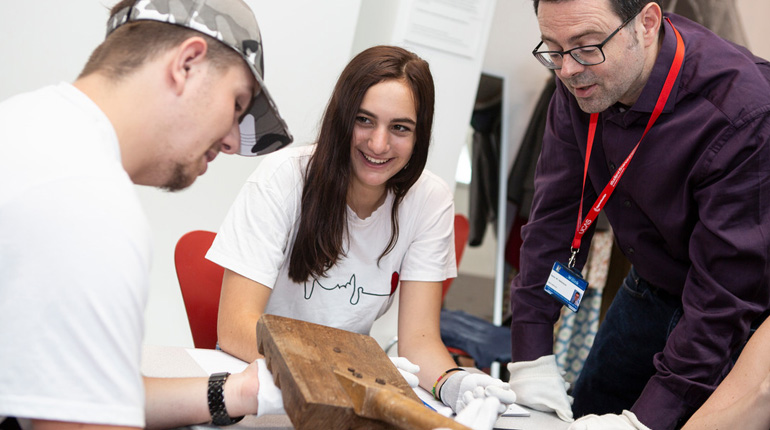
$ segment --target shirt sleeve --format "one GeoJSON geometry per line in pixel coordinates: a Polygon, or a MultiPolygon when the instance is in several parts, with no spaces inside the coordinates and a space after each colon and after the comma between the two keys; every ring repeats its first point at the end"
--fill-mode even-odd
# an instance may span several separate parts
{"type": "MultiPolygon", "coordinates": [[[[535,190],[533,204],[528,222],[522,229],[522,248],[519,275],[514,278],[511,287],[511,307],[513,317],[511,327],[513,361],[529,361],[553,353],[553,325],[557,320],[562,305],[543,290],[554,262],[559,261],[566,264],[570,256],[570,246],[575,233],[580,203],[585,153],[578,145],[579,136],[587,136],[588,114],[579,124],[570,117],[568,106],[568,92],[561,83],[557,81],[557,88],[548,110],[548,115],[541,153],[535,174],[535,190]]],[[[594,228],[592,226],[583,237],[580,251],[577,256],[576,268],[580,269],[585,263],[594,228]]],[[[585,185],[584,208],[593,205],[596,195],[588,179],[585,185]]]]}
{"type": "Polygon", "coordinates": [[[409,236],[413,238],[404,257],[401,274],[403,280],[424,281],[432,282],[440,281],[457,276],[457,270],[454,241],[454,205],[452,195],[445,183],[436,176],[426,171],[423,178],[413,187],[421,187],[419,191],[404,199],[402,204],[412,206],[412,210],[399,212],[399,224],[408,226],[415,231],[409,232],[409,236]],[[403,219],[405,215],[412,220],[403,219]]]}
{"type": "Polygon", "coordinates": [[[770,290],[768,286],[768,243],[770,231],[770,137],[770,117],[764,114],[736,128],[729,128],[712,146],[700,172],[696,172],[699,183],[693,196],[699,208],[699,217],[690,239],[689,252],[691,264],[682,293],[683,315],[670,334],[664,350],[655,356],[654,363],[657,371],[632,409],[646,425],[652,428],[663,428],[706,399],[731,366],[731,356],[747,338],[751,322],[770,305],[770,290]]]}
{"type": "Polygon", "coordinates": [[[264,159],[244,185],[226,216],[206,257],[221,266],[272,289],[282,266],[287,259],[291,244],[296,233],[295,227],[298,223],[299,207],[302,189],[302,176],[298,158],[283,157],[280,153],[264,159]]]}

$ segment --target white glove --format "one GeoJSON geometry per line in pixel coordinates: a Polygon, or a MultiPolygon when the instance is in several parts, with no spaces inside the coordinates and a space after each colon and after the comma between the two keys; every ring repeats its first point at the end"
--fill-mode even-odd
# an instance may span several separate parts
{"type": "Polygon", "coordinates": [[[271,372],[268,370],[264,359],[258,359],[258,370],[259,388],[257,397],[258,399],[258,409],[257,416],[268,415],[285,414],[281,392],[275,384],[271,372]]]}
{"type": "Polygon", "coordinates": [[[587,415],[582,417],[570,425],[568,430],[651,430],[638,420],[634,413],[624,409],[621,415],[610,414],[600,415],[587,415]]]}
{"type": "Polygon", "coordinates": [[[465,368],[465,370],[455,372],[450,374],[440,389],[440,397],[443,403],[451,407],[457,413],[461,412],[468,404],[468,400],[472,400],[474,398],[495,397],[500,401],[499,408],[499,413],[503,413],[509,405],[516,401],[516,394],[511,389],[509,384],[488,375],[475,368],[465,368]],[[465,393],[471,391],[471,397],[466,397],[465,393]]]}
{"type": "Polygon", "coordinates": [[[518,404],[526,406],[536,410],[547,412],[555,412],[559,418],[566,422],[573,422],[573,415],[571,407],[573,399],[566,394],[569,384],[565,382],[558,368],[554,355],[547,355],[532,361],[511,363],[507,366],[510,374],[509,385],[518,395],[518,404]]]}
{"type": "Polygon", "coordinates": [[[455,421],[476,430],[492,430],[498,418],[501,402],[497,397],[493,396],[477,398],[473,397],[470,391],[466,391],[462,397],[465,397],[466,407],[455,416],[455,421]]]}
{"type": "Polygon", "coordinates": [[[404,357],[389,357],[392,362],[399,371],[411,388],[416,388],[419,384],[419,378],[415,375],[420,371],[420,367],[418,365],[414,364],[404,357]]]}

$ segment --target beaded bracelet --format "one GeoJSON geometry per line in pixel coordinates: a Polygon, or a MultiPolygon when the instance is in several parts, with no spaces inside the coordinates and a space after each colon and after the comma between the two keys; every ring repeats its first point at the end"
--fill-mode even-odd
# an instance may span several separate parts
{"type": "Polygon", "coordinates": [[[432,394],[435,400],[441,401],[441,399],[437,396],[436,392],[436,388],[439,382],[449,373],[455,371],[461,371],[464,369],[457,367],[456,368],[452,368],[447,370],[441,374],[433,385],[432,390],[432,394]]]}

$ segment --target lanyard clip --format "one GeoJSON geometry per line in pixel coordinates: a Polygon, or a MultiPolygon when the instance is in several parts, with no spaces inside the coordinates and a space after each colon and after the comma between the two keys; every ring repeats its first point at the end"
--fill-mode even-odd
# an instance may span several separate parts
{"type": "Polygon", "coordinates": [[[579,248],[575,248],[571,247],[570,249],[571,251],[571,255],[568,262],[568,268],[573,269],[575,265],[576,256],[579,251],[579,248]]]}

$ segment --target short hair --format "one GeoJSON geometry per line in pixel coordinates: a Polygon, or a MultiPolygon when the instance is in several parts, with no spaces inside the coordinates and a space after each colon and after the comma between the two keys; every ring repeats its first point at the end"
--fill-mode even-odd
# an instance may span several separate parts
{"type": "Polygon", "coordinates": [[[289,277],[296,282],[306,281],[312,277],[320,277],[343,256],[343,240],[347,230],[347,194],[351,173],[351,144],[353,137],[355,120],[366,92],[373,86],[379,83],[392,80],[405,83],[411,90],[416,110],[415,141],[411,157],[404,168],[388,180],[385,188],[395,196],[391,214],[391,237],[380,258],[392,250],[398,238],[398,208],[406,193],[422,174],[427,161],[433,121],[435,92],[433,79],[427,62],[415,54],[402,48],[393,46],[376,46],[362,51],[350,61],[341,74],[334,89],[322,120],[316,149],[309,163],[305,176],[300,221],[289,264],[289,277]]]}
{"type": "MultiPolygon", "coordinates": [[[[244,61],[236,51],[214,38],[196,30],[174,24],[148,20],[131,22],[121,26],[111,33],[107,37],[92,53],[89,59],[78,77],[79,78],[98,72],[111,79],[118,80],[136,70],[146,62],[192,37],[202,37],[207,43],[206,57],[215,69],[221,70],[244,61]]],[[[122,0],[113,7],[110,12],[110,20],[120,11],[133,5],[137,0],[122,0]]]]}
{"type": "MultiPolygon", "coordinates": [[[[656,0],[608,0],[614,13],[621,18],[622,22],[631,18],[638,13],[649,3],[656,3],[660,4],[660,2],[656,0]]],[[[556,3],[572,0],[533,0],[534,9],[536,14],[537,14],[540,1],[556,3]]]]}

